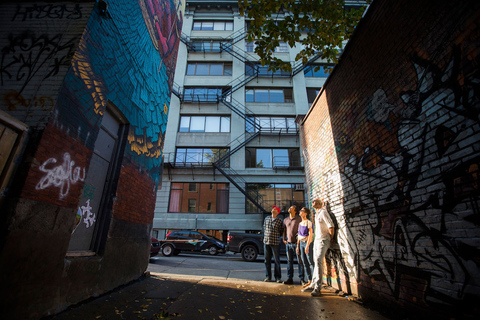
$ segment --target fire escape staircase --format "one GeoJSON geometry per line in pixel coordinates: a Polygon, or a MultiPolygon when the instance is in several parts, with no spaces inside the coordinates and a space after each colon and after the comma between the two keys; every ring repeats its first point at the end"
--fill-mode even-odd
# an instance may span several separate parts
{"type": "MultiPolygon", "coordinates": [[[[261,128],[259,124],[252,120],[254,113],[249,110],[242,104],[232,98],[232,93],[241,88],[251,81],[259,76],[259,71],[256,63],[257,59],[234,44],[245,38],[246,32],[246,27],[234,33],[220,43],[220,52],[226,52],[242,62],[251,66],[254,71],[250,74],[245,74],[229,83],[225,88],[222,95],[217,98],[217,102],[220,102],[226,106],[233,112],[250,124],[250,127],[254,128],[253,133],[247,132],[238,137],[228,145],[229,151],[219,159],[212,163],[214,170],[218,170],[228,180],[254,205],[261,210],[262,213],[268,213],[262,205],[263,201],[261,196],[257,190],[246,190],[247,183],[240,174],[230,167],[230,157],[235,153],[240,150],[261,134],[261,128]]],[[[299,63],[293,66],[292,77],[304,70],[303,69],[315,61],[322,56],[318,54],[310,59],[307,64],[299,63]]],[[[182,33],[180,39],[187,47],[188,51],[195,51],[191,38],[182,33]]],[[[183,103],[183,89],[178,84],[174,83],[172,87],[172,91],[183,103]]]]}
{"type": "Polygon", "coordinates": [[[247,183],[240,174],[230,167],[230,157],[235,153],[240,150],[250,142],[260,135],[260,126],[250,119],[244,116],[245,121],[248,121],[255,128],[254,133],[246,132],[234,140],[228,145],[229,151],[223,156],[212,164],[214,168],[220,172],[224,176],[255,206],[260,209],[262,213],[267,213],[263,206],[262,196],[258,192],[257,190],[247,190],[246,187],[247,183]]]}

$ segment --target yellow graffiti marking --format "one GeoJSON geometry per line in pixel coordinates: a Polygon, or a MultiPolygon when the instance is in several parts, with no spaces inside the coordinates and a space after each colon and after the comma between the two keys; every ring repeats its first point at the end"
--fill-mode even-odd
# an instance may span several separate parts
{"type": "Polygon", "coordinates": [[[84,83],[89,91],[93,101],[94,101],[94,113],[102,115],[105,109],[107,104],[107,99],[104,93],[105,85],[100,81],[96,78],[91,66],[88,56],[83,53],[86,52],[86,44],[84,39],[85,35],[81,39],[79,46],[79,50],[77,50],[72,61],[72,68],[76,76],[80,78],[84,83]]]}
{"type": "Polygon", "coordinates": [[[128,143],[129,141],[131,151],[132,151],[139,155],[143,154],[148,157],[154,158],[158,158],[162,156],[162,137],[160,133],[158,136],[158,141],[154,142],[155,143],[151,142],[151,138],[144,136],[134,135],[136,134],[131,129],[128,135],[128,143]]]}

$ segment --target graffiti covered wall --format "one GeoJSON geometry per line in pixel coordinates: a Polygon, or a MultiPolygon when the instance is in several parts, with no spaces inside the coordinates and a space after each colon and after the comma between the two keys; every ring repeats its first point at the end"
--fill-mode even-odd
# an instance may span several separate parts
{"type": "Polygon", "coordinates": [[[377,1],[371,6],[304,122],[302,128],[302,143],[310,198],[324,198],[339,228],[336,248],[327,256],[330,272],[325,275],[327,280],[345,292],[357,294],[364,298],[416,310],[442,313],[443,318],[462,312],[466,315],[477,313],[473,304],[480,296],[480,219],[479,167],[480,163],[480,31],[480,6],[474,0],[455,3],[445,1],[401,2],[377,1]]]}
{"type": "Polygon", "coordinates": [[[0,308],[4,317],[33,319],[64,310],[70,305],[107,291],[138,278],[147,269],[150,246],[150,232],[155,202],[155,196],[162,170],[162,152],[183,12],[183,1],[166,0],[107,1],[106,10],[93,1],[52,1],[47,4],[7,1],[1,3],[0,60],[0,109],[30,128],[22,156],[15,159],[18,168],[9,185],[6,205],[2,204],[0,222],[0,308]]]}

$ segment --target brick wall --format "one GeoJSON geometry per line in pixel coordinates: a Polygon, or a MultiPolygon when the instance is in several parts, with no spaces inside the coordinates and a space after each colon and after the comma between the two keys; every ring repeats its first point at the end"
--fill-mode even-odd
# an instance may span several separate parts
{"type": "Polygon", "coordinates": [[[47,126],[43,133],[30,167],[28,171],[28,175],[20,196],[26,199],[54,204],[62,207],[77,208],[79,199],[84,187],[84,181],[88,167],[87,162],[91,158],[92,150],[88,149],[81,143],[69,136],[65,136],[64,132],[52,126],[47,126]]]}
{"type": "Polygon", "coordinates": [[[150,176],[143,170],[139,170],[136,166],[127,163],[123,165],[119,180],[117,191],[117,199],[113,207],[113,217],[117,219],[128,221],[140,224],[151,224],[153,220],[156,196],[156,184],[150,176]]]}
{"type": "Polygon", "coordinates": [[[480,232],[479,219],[480,112],[479,87],[480,7],[476,1],[451,2],[445,1],[374,1],[302,125],[302,143],[310,198],[324,198],[339,227],[337,246],[328,253],[326,280],[343,291],[356,294],[368,301],[407,308],[410,315],[420,312],[435,313],[441,318],[460,314],[469,315],[479,313],[473,302],[479,299],[480,232]]]}

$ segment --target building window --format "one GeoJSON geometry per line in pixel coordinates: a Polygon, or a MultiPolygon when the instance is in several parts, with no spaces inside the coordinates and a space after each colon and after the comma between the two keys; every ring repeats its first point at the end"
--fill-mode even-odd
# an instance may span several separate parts
{"type": "Polygon", "coordinates": [[[287,71],[282,70],[278,70],[274,72],[268,70],[269,66],[262,66],[259,64],[251,65],[253,64],[245,64],[245,74],[249,76],[250,76],[257,74],[257,72],[259,77],[290,77],[291,73],[287,71]]]}
{"type": "Polygon", "coordinates": [[[194,40],[191,42],[191,46],[190,50],[197,52],[212,52],[231,51],[231,47],[232,47],[231,43],[228,41],[210,40],[204,39],[206,40],[194,40]]]}
{"type": "MultiPolygon", "coordinates": [[[[229,148],[177,148],[175,158],[175,166],[177,167],[186,166],[184,167],[197,166],[211,166],[215,162],[220,159],[227,154],[229,148]]],[[[228,167],[228,161],[223,165],[228,167]]]]}
{"type": "Polygon", "coordinates": [[[231,102],[231,95],[227,93],[228,88],[220,88],[198,87],[189,87],[185,88],[183,102],[209,102],[216,103],[225,95],[224,99],[231,102]]]}
{"type": "Polygon", "coordinates": [[[188,212],[191,213],[195,213],[196,211],[196,205],[197,199],[188,199],[188,212]]]}
{"type": "Polygon", "coordinates": [[[298,148],[281,149],[259,148],[246,148],[245,157],[246,163],[245,161],[246,168],[277,168],[300,167],[300,154],[298,148]]]}
{"type": "Polygon", "coordinates": [[[231,21],[195,21],[193,24],[193,30],[210,31],[232,31],[233,29],[233,22],[231,21]]]}
{"type": "Polygon", "coordinates": [[[261,129],[262,132],[281,133],[290,133],[297,134],[297,125],[294,117],[247,117],[246,126],[246,131],[251,133],[259,131],[253,124],[257,124],[261,129]]]}
{"type": "Polygon", "coordinates": [[[246,88],[246,102],[267,103],[289,103],[293,102],[293,92],[292,88],[278,88],[274,89],[264,88],[246,88]]]}
{"type": "Polygon", "coordinates": [[[331,68],[333,68],[333,65],[325,65],[314,64],[307,66],[304,70],[304,76],[306,77],[310,77],[327,78],[331,72],[331,68]],[[317,72],[314,70],[318,68],[317,72]]]}
{"type": "MultiPolygon", "coordinates": [[[[295,205],[299,208],[305,206],[304,184],[247,184],[247,190],[252,194],[256,195],[256,202],[269,211],[274,204],[279,207],[282,212],[286,213],[291,205],[295,205]]],[[[261,210],[247,199],[246,208],[247,213],[261,213],[261,210]]]]}
{"type": "Polygon", "coordinates": [[[170,192],[169,205],[169,212],[174,213],[228,213],[228,207],[229,189],[228,184],[222,183],[214,183],[215,186],[212,190],[210,187],[211,183],[196,183],[198,192],[196,194],[183,191],[190,189],[190,183],[172,183],[170,192]]]}
{"type": "Polygon", "coordinates": [[[197,192],[197,184],[195,183],[189,183],[189,192],[197,192]]]}
{"type": "MultiPolygon", "coordinates": [[[[289,48],[287,43],[280,41],[278,46],[276,48],[275,46],[274,52],[279,53],[288,53],[288,48],[289,48]]],[[[256,49],[257,45],[255,42],[246,42],[245,49],[248,52],[255,52],[255,47],[256,49]]]]}
{"type": "Polygon", "coordinates": [[[104,248],[106,238],[105,227],[109,225],[111,216],[110,212],[113,205],[111,194],[115,194],[115,187],[119,177],[122,156],[128,130],[128,126],[126,121],[118,110],[115,109],[112,105],[108,104],[107,109],[104,114],[101,125],[95,144],[87,175],[85,179],[85,185],[84,189],[90,192],[83,192],[77,214],[75,225],[71,237],[68,249],[69,252],[78,251],[89,251],[102,252],[104,248]]]}
{"type": "Polygon", "coordinates": [[[232,63],[215,63],[193,62],[189,62],[187,65],[186,75],[199,76],[232,76],[232,63]]]}
{"type": "Polygon", "coordinates": [[[313,103],[319,93],[320,93],[321,89],[322,88],[306,88],[307,92],[307,96],[308,100],[309,103],[313,103]]]}
{"type": "Polygon", "coordinates": [[[197,133],[210,132],[230,132],[230,117],[224,116],[181,116],[180,123],[179,132],[193,132],[197,133]]]}
{"type": "Polygon", "coordinates": [[[285,42],[280,41],[278,46],[275,48],[275,52],[279,53],[284,52],[288,52],[288,44],[285,42]]]}

